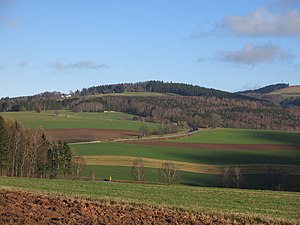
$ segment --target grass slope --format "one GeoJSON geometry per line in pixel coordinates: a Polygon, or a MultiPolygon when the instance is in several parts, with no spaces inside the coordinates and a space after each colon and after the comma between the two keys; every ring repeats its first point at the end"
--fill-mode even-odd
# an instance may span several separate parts
{"type": "Polygon", "coordinates": [[[84,181],[64,180],[31,179],[22,178],[0,177],[0,186],[16,187],[28,190],[41,191],[86,197],[126,202],[168,207],[181,208],[188,210],[195,211],[214,212],[230,214],[241,214],[248,217],[256,217],[278,219],[282,219],[288,221],[300,222],[300,216],[299,212],[300,204],[300,193],[264,191],[230,189],[210,188],[198,188],[173,185],[169,186],[161,185],[144,185],[117,183],[89,182],[84,181]]]}
{"type": "MultiPolygon", "coordinates": [[[[131,173],[131,167],[115,166],[101,166],[87,165],[82,175],[85,179],[90,180],[91,176],[91,172],[94,171],[97,179],[107,179],[111,177],[116,180],[120,180],[133,181],[134,179],[131,173]]],[[[223,187],[221,176],[217,174],[209,174],[197,173],[182,171],[178,171],[178,176],[174,183],[179,184],[191,186],[212,187],[223,187]]],[[[267,190],[271,190],[271,184],[266,174],[244,174],[243,176],[244,180],[241,185],[242,188],[267,190]]],[[[150,168],[145,168],[145,173],[144,182],[164,182],[159,175],[158,169],[150,168]]],[[[300,176],[290,176],[288,177],[286,186],[291,190],[300,190],[300,176]]],[[[235,187],[235,183],[231,182],[229,187],[235,187]]]]}
{"type": "Polygon", "coordinates": [[[175,142],[200,143],[225,144],[291,144],[300,145],[300,133],[292,132],[269,131],[263,130],[238,129],[223,128],[207,130],[201,130],[195,134],[190,136],[175,140],[175,142]]]}
{"type": "Polygon", "coordinates": [[[77,113],[66,111],[56,111],[59,112],[58,116],[55,115],[55,111],[42,111],[41,113],[31,112],[12,112],[0,113],[4,118],[11,119],[19,122],[23,124],[26,128],[31,129],[36,128],[53,129],[76,128],[86,128],[109,129],[134,130],[137,131],[143,125],[148,126],[151,130],[156,129],[158,125],[153,123],[149,123],[140,121],[132,121],[133,115],[117,112],[99,113],[87,112],[77,113]]]}
{"type": "Polygon", "coordinates": [[[273,91],[274,92],[269,93],[269,95],[274,95],[291,96],[300,96],[300,85],[295,85],[297,86],[290,86],[286,88],[281,89],[273,91]]]}
{"type": "Polygon", "coordinates": [[[188,149],[168,147],[163,147],[146,145],[122,143],[113,143],[108,142],[104,143],[70,145],[79,155],[89,156],[98,155],[130,156],[148,158],[168,160],[195,163],[218,165],[245,164],[289,164],[300,165],[300,152],[293,150],[270,150],[266,151],[248,150],[234,150],[230,151],[218,150],[204,150],[188,149]]]}

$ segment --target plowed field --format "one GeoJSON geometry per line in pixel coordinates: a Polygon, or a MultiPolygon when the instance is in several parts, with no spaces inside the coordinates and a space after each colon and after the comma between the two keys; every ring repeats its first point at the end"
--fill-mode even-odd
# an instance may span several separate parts
{"type": "Polygon", "coordinates": [[[41,194],[37,194],[29,192],[0,189],[0,224],[29,224],[33,225],[40,224],[113,224],[155,224],[159,225],[166,224],[238,224],[247,224],[244,222],[239,222],[233,218],[229,219],[220,218],[216,216],[208,216],[198,213],[193,214],[181,211],[177,211],[170,209],[154,208],[143,206],[134,206],[127,204],[119,204],[115,202],[95,202],[86,200],[41,194]]]}
{"type": "Polygon", "coordinates": [[[110,140],[127,138],[131,138],[138,135],[138,131],[123,130],[113,129],[102,129],[82,128],[78,128],[74,129],[46,129],[45,132],[51,139],[52,140],[62,140],[70,142],[92,141],[105,141],[110,140]]]}

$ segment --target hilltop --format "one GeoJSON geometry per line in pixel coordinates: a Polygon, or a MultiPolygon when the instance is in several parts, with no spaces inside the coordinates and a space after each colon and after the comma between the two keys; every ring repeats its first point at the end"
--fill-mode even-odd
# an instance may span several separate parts
{"type": "Polygon", "coordinates": [[[268,101],[285,106],[292,106],[290,105],[300,106],[300,85],[291,86],[288,84],[283,83],[279,83],[279,84],[270,85],[265,87],[254,90],[249,90],[241,92],[237,92],[237,94],[242,94],[240,95],[251,97],[268,101]]]}

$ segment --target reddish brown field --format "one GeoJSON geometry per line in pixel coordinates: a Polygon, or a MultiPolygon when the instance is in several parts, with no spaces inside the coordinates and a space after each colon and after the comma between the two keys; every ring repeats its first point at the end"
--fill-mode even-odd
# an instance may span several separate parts
{"type": "Polygon", "coordinates": [[[57,140],[62,140],[70,142],[92,141],[96,141],[95,140],[99,141],[110,140],[127,138],[131,138],[138,135],[138,131],[119,130],[113,129],[95,129],[87,128],[85,129],[81,128],[77,128],[75,129],[49,129],[45,130],[45,132],[51,139],[52,140],[56,141],[57,140]]]}
{"type": "Polygon", "coordinates": [[[142,141],[138,142],[134,142],[138,144],[157,146],[175,147],[182,148],[202,149],[209,150],[300,150],[300,146],[298,145],[293,145],[271,144],[217,144],[195,143],[189,143],[175,142],[153,141],[142,141]]]}
{"type": "Polygon", "coordinates": [[[197,213],[193,214],[181,211],[176,211],[171,209],[153,208],[138,205],[134,206],[127,204],[119,204],[115,202],[94,202],[86,200],[41,194],[36,194],[29,192],[10,190],[0,189],[0,224],[28,224],[32,225],[43,224],[103,224],[158,224],[156,225],[170,224],[247,224],[244,222],[238,222],[233,218],[229,219],[219,218],[216,216],[210,216],[197,213]]]}

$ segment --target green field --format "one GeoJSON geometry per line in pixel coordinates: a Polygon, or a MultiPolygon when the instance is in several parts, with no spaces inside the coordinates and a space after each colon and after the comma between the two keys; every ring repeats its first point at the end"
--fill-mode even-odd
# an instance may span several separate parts
{"type": "Polygon", "coordinates": [[[291,144],[300,145],[300,133],[290,132],[272,131],[258,130],[240,129],[221,128],[217,129],[205,130],[202,129],[194,135],[182,138],[175,141],[176,142],[199,143],[227,144],[291,144]]]}
{"type": "Polygon", "coordinates": [[[69,180],[56,180],[0,177],[0,186],[5,187],[14,187],[26,190],[41,191],[48,193],[56,193],[81,197],[86,197],[94,199],[114,200],[120,202],[135,203],[163,207],[180,208],[185,210],[219,214],[236,215],[243,216],[249,218],[257,218],[271,220],[277,219],[296,223],[300,221],[300,216],[299,212],[300,204],[300,193],[290,192],[279,192],[251,190],[211,188],[201,188],[173,185],[169,186],[163,185],[129,184],[109,182],[93,182],[69,180]]]}
{"type": "MultiPolygon", "coordinates": [[[[131,167],[111,166],[98,166],[88,165],[83,172],[82,177],[86,180],[91,180],[91,172],[94,171],[97,179],[101,180],[106,179],[110,177],[115,180],[122,180],[135,181],[131,173],[131,167]]],[[[209,174],[197,173],[182,171],[178,171],[178,176],[174,182],[176,184],[186,185],[190,186],[213,187],[223,187],[221,176],[217,174],[209,174]]],[[[244,180],[241,185],[242,188],[259,189],[271,189],[271,185],[266,174],[244,174],[244,180]]],[[[157,182],[161,183],[165,182],[160,177],[158,169],[150,168],[145,168],[145,173],[144,182],[157,182]]],[[[290,190],[296,190],[300,189],[300,176],[291,176],[288,178],[287,185],[290,190]]],[[[236,187],[232,182],[229,187],[236,187]]]]}
{"type": "Polygon", "coordinates": [[[184,148],[162,147],[138,144],[103,142],[105,143],[82,144],[70,145],[79,155],[89,156],[94,155],[132,156],[137,157],[159,159],[195,163],[219,165],[242,164],[289,164],[300,165],[300,152],[293,150],[270,150],[266,151],[250,150],[230,150],[225,151],[221,149],[219,150],[201,150],[184,148]]]}
{"type": "MultiPolygon", "coordinates": [[[[88,165],[84,171],[82,175],[84,179],[90,180],[91,176],[91,172],[94,171],[96,175],[96,179],[107,179],[110,177],[115,180],[122,180],[135,181],[131,173],[131,167],[111,166],[98,166],[88,165]]],[[[192,172],[179,171],[178,176],[174,183],[177,184],[182,184],[198,186],[211,187],[209,186],[220,187],[221,185],[221,178],[219,175],[209,174],[192,173],[192,172]]],[[[160,177],[158,169],[150,168],[145,168],[145,174],[144,181],[148,182],[152,182],[156,183],[157,182],[161,183],[165,182],[160,177]]]]}
{"type": "MultiPolygon", "coordinates": [[[[190,170],[188,165],[184,166],[179,169],[181,174],[180,178],[175,182],[179,184],[205,186],[221,186],[220,169],[226,166],[233,167],[238,166],[243,169],[244,177],[244,181],[242,187],[247,188],[270,189],[267,173],[268,168],[286,168],[290,174],[287,181],[287,186],[289,190],[300,190],[300,151],[294,150],[260,150],[222,150],[222,146],[217,150],[193,149],[189,148],[164,146],[154,146],[141,144],[112,142],[102,142],[104,143],[82,144],[70,146],[80,155],[85,156],[90,164],[86,169],[85,176],[88,177],[92,167],[100,178],[111,176],[123,180],[132,180],[130,172],[130,163],[133,157],[139,157],[149,161],[162,160],[172,161],[176,163],[181,162],[199,165],[199,170],[190,170]],[[103,165],[106,161],[108,157],[120,157],[121,155],[128,158],[119,159],[103,165]],[[206,165],[216,168],[207,173],[201,168],[206,165]],[[91,161],[91,157],[97,157],[91,161]]],[[[215,129],[209,130],[201,131],[191,136],[175,140],[169,140],[168,142],[214,143],[259,144],[299,144],[299,133],[292,133],[286,132],[234,129],[215,129]]],[[[153,164],[147,167],[148,174],[145,178],[145,181],[158,182],[157,166],[153,164]]]]}
{"type": "Polygon", "coordinates": [[[36,128],[53,129],[76,128],[84,128],[107,129],[112,129],[131,130],[138,131],[141,126],[147,126],[151,130],[155,130],[158,126],[157,124],[139,121],[132,121],[133,115],[117,112],[98,113],[90,112],[82,112],[78,113],[67,111],[62,110],[58,111],[58,115],[55,114],[56,111],[42,111],[41,113],[33,112],[12,112],[0,113],[4,118],[14,120],[20,122],[26,128],[31,129],[36,128]]]}
{"type": "MultiPolygon", "coordinates": [[[[238,166],[243,169],[245,181],[242,187],[252,188],[270,189],[266,180],[266,173],[268,167],[284,168],[291,173],[289,177],[289,190],[300,190],[299,182],[295,181],[300,177],[300,151],[283,149],[277,150],[223,150],[221,145],[218,150],[196,149],[185,147],[155,146],[142,144],[113,142],[96,143],[71,145],[71,147],[78,154],[86,157],[88,165],[84,172],[84,176],[88,177],[92,167],[97,171],[97,175],[101,178],[112,176],[117,179],[126,180],[132,180],[130,173],[133,158],[138,157],[151,161],[146,167],[148,175],[144,181],[156,182],[160,181],[158,177],[157,169],[161,164],[162,160],[178,163],[185,163],[179,169],[181,174],[181,178],[177,180],[177,184],[183,184],[203,186],[220,186],[220,170],[226,166],[233,167],[238,166]],[[128,157],[121,160],[101,159],[107,157],[128,157]],[[109,161],[105,165],[105,160],[109,161]],[[97,157],[93,159],[90,157],[97,157]]],[[[53,111],[42,111],[41,113],[31,112],[1,113],[2,116],[21,122],[27,128],[36,128],[41,127],[46,129],[73,128],[91,128],[108,129],[139,130],[140,126],[145,125],[152,129],[157,128],[157,124],[138,121],[132,121],[133,115],[118,112],[98,113],[77,113],[66,111],[58,111],[58,115],[53,111]]],[[[175,140],[169,140],[166,142],[195,143],[228,144],[277,144],[300,145],[300,133],[255,130],[239,129],[219,129],[207,129],[201,130],[193,135],[175,140]]]]}

